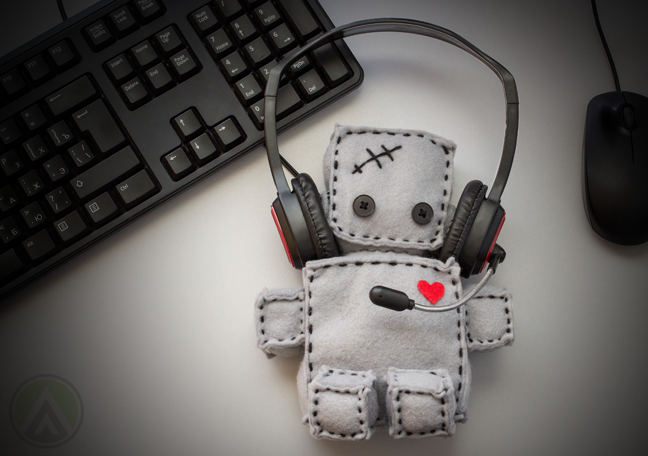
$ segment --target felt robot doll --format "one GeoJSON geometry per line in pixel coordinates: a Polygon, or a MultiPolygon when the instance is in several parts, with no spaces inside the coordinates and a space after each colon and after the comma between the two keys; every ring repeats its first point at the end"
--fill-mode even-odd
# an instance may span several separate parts
{"type": "Polygon", "coordinates": [[[321,196],[326,218],[335,236],[341,255],[307,262],[302,269],[303,289],[264,289],[256,301],[255,312],[258,346],[269,356],[302,356],[297,382],[303,420],[314,437],[341,440],[367,440],[378,427],[386,427],[393,438],[452,436],[456,424],[466,420],[471,381],[468,352],[490,350],[513,343],[512,299],[509,293],[488,285],[462,306],[443,312],[398,312],[374,305],[368,296],[373,287],[380,286],[402,291],[419,304],[430,306],[449,306],[463,296],[460,268],[453,255],[443,262],[437,258],[454,213],[450,203],[453,178],[455,143],[427,132],[337,126],[323,160],[326,190],[321,196]]]}

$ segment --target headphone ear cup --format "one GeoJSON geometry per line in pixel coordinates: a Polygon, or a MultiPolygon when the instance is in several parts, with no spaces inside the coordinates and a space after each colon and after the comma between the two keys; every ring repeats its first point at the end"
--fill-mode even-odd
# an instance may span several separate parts
{"type": "MultiPolygon", "coordinates": [[[[474,180],[467,184],[458,202],[456,211],[447,236],[441,249],[438,257],[441,261],[445,262],[448,258],[453,257],[458,260],[466,240],[474,222],[480,207],[485,197],[487,186],[480,181],[474,180]]],[[[460,264],[463,270],[466,266],[460,264]]]]}
{"type": "Polygon", "coordinates": [[[326,219],[326,215],[323,208],[319,192],[312,178],[307,174],[301,173],[291,182],[296,196],[302,209],[304,217],[315,252],[318,259],[335,257],[339,255],[339,250],[334,235],[326,219]]]}

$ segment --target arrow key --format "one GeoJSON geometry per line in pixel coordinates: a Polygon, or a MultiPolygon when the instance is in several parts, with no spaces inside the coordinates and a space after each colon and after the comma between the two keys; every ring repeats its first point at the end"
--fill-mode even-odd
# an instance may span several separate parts
{"type": "Polygon", "coordinates": [[[179,148],[161,158],[162,161],[173,180],[176,181],[187,175],[196,169],[195,167],[185,152],[183,148],[179,148]]]}
{"type": "Polygon", "coordinates": [[[194,157],[195,157],[200,165],[202,165],[211,160],[217,157],[219,154],[213,142],[207,134],[204,133],[195,139],[190,142],[194,157]]]}

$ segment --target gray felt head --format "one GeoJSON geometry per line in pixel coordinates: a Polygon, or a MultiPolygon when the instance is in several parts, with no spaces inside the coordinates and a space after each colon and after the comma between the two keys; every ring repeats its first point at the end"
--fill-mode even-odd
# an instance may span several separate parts
{"type": "Polygon", "coordinates": [[[442,244],[453,180],[453,158],[456,145],[451,141],[423,131],[380,129],[337,125],[324,158],[324,175],[328,197],[323,200],[328,221],[343,251],[362,249],[381,250],[404,250],[412,252],[436,251],[442,244]],[[367,204],[367,198],[356,199],[361,196],[369,196],[374,204],[367,204]]]}

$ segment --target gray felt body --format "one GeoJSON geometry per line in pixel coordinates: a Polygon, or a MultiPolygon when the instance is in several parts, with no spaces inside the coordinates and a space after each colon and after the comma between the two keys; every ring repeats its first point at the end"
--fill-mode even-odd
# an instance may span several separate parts
{"type": "Polygon", "coordinates": [[[338,257],[307,262],[302,270],[303,288],[265,290],[258,296],[255,308],[258,345],[269,356],[303,356],[296,381],[304,421],[315,438],[358,440],[369,438],[376,428],[386,427],[394,439],[454,435],[457,422],[465,421],[471,380],[468,352],[490,350],[513,343],[512,296],[504,290],[487,286],[463,306],[447,312],[423,313],[416,311],[398,312],[374,305],[369,298],[370,289],[379,285],[402,291],[419,304],[445,306],[453,303],[463,295],[460,268],[452,257],[444,263],[427,255],[441,246],[452,209],[449,205],[454,143],[424,132],[393,130],[381,130],[337,126],[325,158],[325,177],[328,189],[323,200],[326,213],[344,254],[338,257]],[[371,217],[360,217],[353,211],[353,200],[364,193],[376,201],[376,211],[371,217]],[[411,215],[412,208],[419,202],[426,202],[435,210],[432,222],[426,225],[415,224],[411,215]],[[443,288],[433,305],[419,289],[422,282],[443,288]]]}

